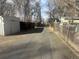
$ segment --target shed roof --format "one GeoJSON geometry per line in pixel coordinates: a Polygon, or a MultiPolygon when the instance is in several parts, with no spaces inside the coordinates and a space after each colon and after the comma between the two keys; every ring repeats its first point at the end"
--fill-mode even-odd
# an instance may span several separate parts
{"type": "Polygon", "coordinates": [[[18,21],[19,23],[20,19],[19,18],[12,16],[0,16],[3,17],[3,21],[18,21]]]}

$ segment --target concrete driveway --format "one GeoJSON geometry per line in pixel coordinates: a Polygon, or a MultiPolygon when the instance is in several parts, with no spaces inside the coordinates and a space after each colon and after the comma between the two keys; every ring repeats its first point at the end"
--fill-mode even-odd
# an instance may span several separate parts
{"type": "Polygon", "coordinates": [[[4,37],[0,36],[0,59],[79,59],[75,54],[73,54],[71,50],[65,45],[64,44],[64,43],[57,38],[55,34],[48,31],[47,28],[41,28],[37,29],[34,29],[26,31],[28,32],[23,32],[19,34],[15,35],[8,36],[4,37]]]}

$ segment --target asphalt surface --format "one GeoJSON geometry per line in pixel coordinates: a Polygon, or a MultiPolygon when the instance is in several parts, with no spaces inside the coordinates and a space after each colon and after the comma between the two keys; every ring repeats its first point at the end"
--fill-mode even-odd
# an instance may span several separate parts
{"type": "Polygon", "coordinates": [[[38,28],[40,29],[28,30],[27,32],[21,33],[17,35],[13,35],[5,37],[0,37],[0,43],[1,41],[0,46],[0,59],[79,59],[65,44],[60,40],[59,40],[55,34],[50,32],[50,31],[47,30],[47,28],[38,28]]]}

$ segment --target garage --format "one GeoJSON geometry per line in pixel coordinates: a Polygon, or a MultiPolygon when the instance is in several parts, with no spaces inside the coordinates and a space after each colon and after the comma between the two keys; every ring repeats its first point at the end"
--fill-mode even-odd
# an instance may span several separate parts
{"type": "Polygon", "coordinates": [[[32,29],[34,29],[35,25],[35,23],[29,22],[20,22],[20,31],[26,31],[32,29]]]}
{"type": "Polygon", "coordinates": [[[4,17],[0,16],[0,35],[4,35],[2,36],[13,34],[20,32],[20,23],[19,18],[14,17],[10,16],[2,16],[4,17]]]}

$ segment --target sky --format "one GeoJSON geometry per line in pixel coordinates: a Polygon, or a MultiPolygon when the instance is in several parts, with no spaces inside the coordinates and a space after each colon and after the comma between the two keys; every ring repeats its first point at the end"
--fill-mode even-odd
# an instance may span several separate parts
{"type": "Polygon", "coordinates": [[[10,3],[13,4],[15,3],[11,0],[7,0],[6,3],[10,3]]]}
{"type": "MultiPolygon", "coordinates": [[[[41,8],[42,17],[45,19],[49,18],[49,15],[46,14],[46,11],[49,11],[47,4],[48,4],[48,0],[41,0],[41,6],[42,10],[41,8]]],[[[54,0],[49,0],[49,3],[53,5],[51,6],[54,10],[55,7],[54,4],[54,0]]]]}
{"type": "Polygon", "coordinates": [[[48,14],[47,16],[46,11],[48,11],[47,4],[47,0],[41,0],[41,14],[44,19],[48,18],[48,14]]]}

